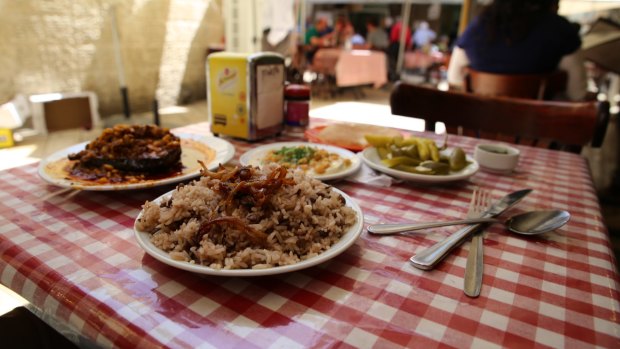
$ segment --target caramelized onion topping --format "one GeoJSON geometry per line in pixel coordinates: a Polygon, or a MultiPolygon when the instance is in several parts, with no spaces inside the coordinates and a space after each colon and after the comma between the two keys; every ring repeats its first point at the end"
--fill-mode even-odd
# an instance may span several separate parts
{"type": "Polygon", "coordinates": [[[243,232],[255,243],[265,244],[267,240],[266,234],[251,227],[239,218],[230,216],[233,210],[239,206],[252,207],[263,207],[269,204],[272,197],[282,186],[296,183],[292,178],[286,178],[287,169],[281,166],[275,168],[266,176],[259,175],[254,167],[250,166],[236,167],[232,169],[227,169],[220,165],[217,172],[209,171],[203,162],[200,162],[202,168],[201,175],[220,181],[213,189],[224,197],[221,207],[225,212],[226,216],[219,217],[211,219],[201,224],[197,238],[201,240],[203,235],[210,233],[215,226],[228,226],[243,232]]]}

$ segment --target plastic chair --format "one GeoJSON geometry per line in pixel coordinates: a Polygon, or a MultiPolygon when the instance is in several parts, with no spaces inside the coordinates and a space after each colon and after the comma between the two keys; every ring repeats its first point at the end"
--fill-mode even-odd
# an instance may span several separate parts
{"type": "Polygon", "coordinates": [[[517,98],[481,96],[476,94],[453,91],[445,91],[400,82],[396,84],[390,96],[391,114],[420,118],[425,120],[427,130],[434,130],[435,122],[444,122],[449,133],[456,133],[459,129],[463,131],[458,133],[489,139],[494,139],[508,142],[568,151],[579,153],[584,145],[591,143],[591,147],[601,147],[609,119],[609,102],[575,102],[543,101],[517,98]]]}

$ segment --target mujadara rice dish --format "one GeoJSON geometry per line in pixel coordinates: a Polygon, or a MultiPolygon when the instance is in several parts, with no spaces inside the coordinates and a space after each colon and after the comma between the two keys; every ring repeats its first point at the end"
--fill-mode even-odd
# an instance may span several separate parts
{"type": "Polygon", "coordinates": [[[170,196],[164,199],[158,204],[146,201],[136,228],[151,234],[150,240],[157,247],[167,252],[172,259],[206,266],[216,269],[260,269],[294,264],[324,252],[337,242],[358,219],[354,210],[345,205],[345,199],[328,185],[307,176],[300,170],[288,170],[282,166],[272,165],[261,168],[249,166],[226,169],[222,167],[215,173],[203,169],[201,177],[189,184],[177,186],[170,196]]]}

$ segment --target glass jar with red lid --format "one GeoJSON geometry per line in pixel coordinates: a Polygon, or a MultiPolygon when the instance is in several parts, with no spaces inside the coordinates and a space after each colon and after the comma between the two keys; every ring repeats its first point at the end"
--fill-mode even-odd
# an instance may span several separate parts
{"type": "Polygon", "coordinates": [[[310,95],[310,89],[308,86],[297,84],[290,84],[285,87],[284,113],[286,125],[294,127],[307,127],[309,123],[310,95]]]}

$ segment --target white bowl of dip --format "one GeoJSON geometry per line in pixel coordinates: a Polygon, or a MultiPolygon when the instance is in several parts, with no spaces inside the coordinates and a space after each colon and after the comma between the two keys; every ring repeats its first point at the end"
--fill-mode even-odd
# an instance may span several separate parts
{"type": "Polygon", "coordinates": [[[513,147],[503,144],[498,144],[485,143],[479,144],[475,147],[474,155],[474,159],[478,162],[481,169],[489,172],[502,173],[510,173],[517,167],[520,155],[520,151],[513,147]]]}

